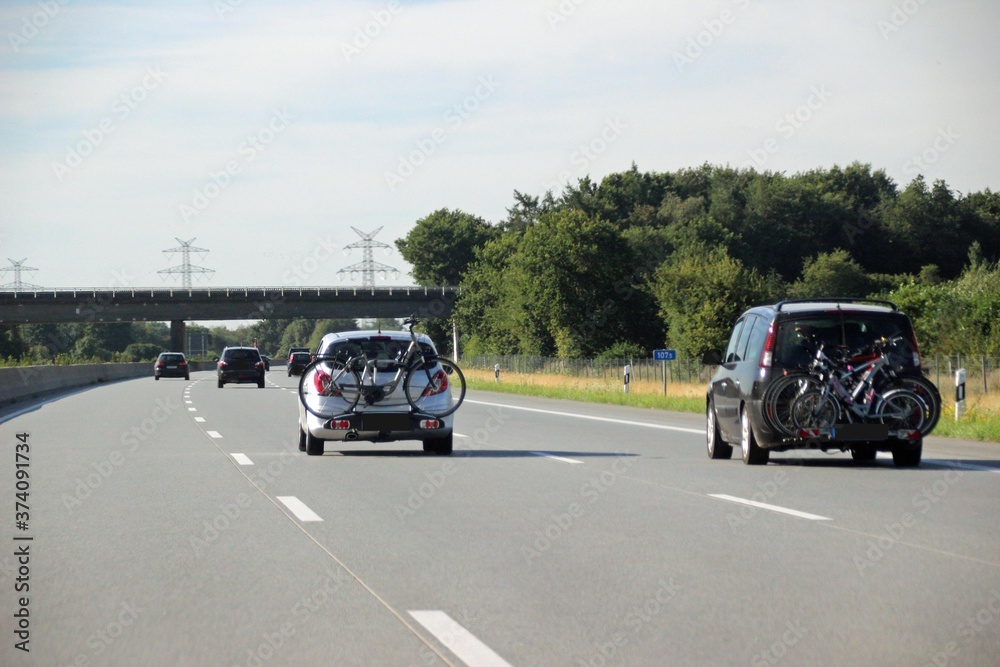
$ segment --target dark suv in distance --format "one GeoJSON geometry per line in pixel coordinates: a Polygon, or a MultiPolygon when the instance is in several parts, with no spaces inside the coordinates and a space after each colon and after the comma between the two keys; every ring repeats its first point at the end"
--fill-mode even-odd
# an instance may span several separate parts
{"type": "Polygon", "coordinates": [[[190,380],[190,370],[185,355],[179,352],[162,352],[158,357],[154,365],[154,377],[157,381],[162,377],[181,377],[187,380],[190,380]]]}
{"type": "Polygon", "coordinates": [[[264,362],[257,348],[251,347],[228,347],[223,350],[222,355],[218,363],[218,388],[223,388],[226,383],[256,383],[259,388],[265,388],[265,371],[264,362]]]}
{"type": "Polygon", "coordinates": [[[312,362],[312,355],[308,352],[294,352],[290,354],[287,366],[287,372],[288,376],[295,375],[301,375],[302,371],[312,362]]]}
{"type": "Polygon", "coordinates": [[[708,386],[706,398],[706,437],[708,453],[712,459],[730,459],[734,443],[740,446],[745,464],[767,464],[770,452],[805,448],[826,451],[850,451],[856,460],[873,461],[879,451],[890,451],[897,466],[917,466],[920,462],[923,436],[935,425],[940,409],[940,396],[936,387],[922,375],[919,351],[910,319],[889,302],[860,299],[816,299],[789,301],[749,309],[736,321],[725,352],[711,351],[703,354],[702,362],[718,366],[708,386]],[[798,398],[809,390],[811,394],[803,399],[808,407],[818,405],[826,377],[811,366],[819,350],[842,361],[838,368],[856,369],[881,357],[887,360],[888,341],[894,341],[892,363],[886,374],[892,377],[890,388],[902,388],[917,412],[918,430],[888,425],[889,419],[858,418],[848,407],[830,406],[826,418],[837,423],[823,423],[824,428],[799,428],[798,416],[804,413],[798,398]]]}

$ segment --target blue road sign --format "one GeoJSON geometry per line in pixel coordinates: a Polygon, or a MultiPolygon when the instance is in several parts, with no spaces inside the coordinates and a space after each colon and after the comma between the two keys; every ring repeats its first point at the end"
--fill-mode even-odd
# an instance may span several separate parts
{"type": "Polygon", "coordinates": [[[672,361],[677,359],[676,350],[672,349],[659,349],[653,351],[653,355],[654,361],[672,361]]]}

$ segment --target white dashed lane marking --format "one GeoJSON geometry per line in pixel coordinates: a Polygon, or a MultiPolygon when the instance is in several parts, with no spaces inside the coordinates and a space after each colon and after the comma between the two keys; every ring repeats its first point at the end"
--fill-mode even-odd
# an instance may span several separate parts
{"type": "Polygon", "coordinates": [[[255,465],[249,457],[242,453],[232,453],[231,455],[235,461],[241,465],[255,465]]]}
{"type": "Polygon", "coordinates": [[[210,431],[206,431],[206,432],[209,436],[213,438],[218,439],[223,437],[219,432],[212,430],[208,430],[210,431]]]}
{"type": "Polygon", "coordinates": [[[534,451],[529,452],[536,456],[544,457],[568,463],[575,464],[579,464],[583,462],[581,461],[555,455],[546,452],[534,451]]]}
{"type": "Polygon", "coordinates": [[[322,521],[324,520],[296,497],[292,496],[276,496],[277,500],[284,504],[299,520],[304,522],[315,521],[322,521]]]}
{"type": "Polygon", "coordinates": [[[732,502],[772,511],[800,518],[817,521],[828,521],[833,520],[830,518],[769,504],[722,494],[708,494],[712,497],[732,502]]]}
{"type": "Polygon", "coordinates": [[[480,640],[442,611],[409,611],[408,613],[469,667],[513,667],[501,657],[480,640]]]}

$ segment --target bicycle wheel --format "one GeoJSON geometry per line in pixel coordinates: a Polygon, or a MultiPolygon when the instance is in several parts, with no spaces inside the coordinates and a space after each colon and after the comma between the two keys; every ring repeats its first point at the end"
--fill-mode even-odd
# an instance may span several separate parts
{"type": "Polygon", "coordinates": [[[771,428],[787,436],[793,435],[797,427],[794,422],[791,411],[792,405],[796,398],[810,390],[822,390],[823,384],[817,377],[806,374],[794,374],[777,379],[766,392],[763,401],[764,415],[771,428]]]}
{"type": "Polygon", "coordinates": [[[890,430],[910,429],[923,430],[927,407],[919,395],[912,391],[905,389],[894,389],[885,393],[876,410],[876,418],[882,423],[888,425],[890,430]]]}
{"type": "Polygon", "coordinates": [[[466,381],[459,367],[453,361],[440,357],[429,357],[409,367],[403,383],[404,392],[407,400],[415,411],[435,417],[444,417],[456,411],[463,401],[466,391],[466,381]]]}
{"type": "Polygon", "coordinates": [[[895,386],[916,393],[927,407],[924,426],[920,429],[923,436],[931,432],[938,422],[941,412],[941,398],[937,387],[930,381],[922,377],[914,376],[903,376],[896,379],[895,386]]]}
{"type": "Polygon", "coordinates": [[[790,412],[793,423],[800,428],[831,428],[837,423],[839,416],[839,407],[837,403],[828,393],[818,390],[811,389],[797,396],[791,405],[790,412]]]}
{"type": "Polygon", "coordinates": [[[351,411],[358,402],[361,395],[361,379],[357,372],[340,360],[313,360],[303,371],[300,378],[298,392],[300,400],[307,412],[321,419],[328,419],[351,411]]]}

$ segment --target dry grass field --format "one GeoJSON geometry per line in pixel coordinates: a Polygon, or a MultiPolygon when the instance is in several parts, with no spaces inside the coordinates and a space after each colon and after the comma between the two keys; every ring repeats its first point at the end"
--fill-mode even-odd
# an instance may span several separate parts
{"type": "MultiPolygon", "coordinates": [[[[470,388],[508,393],[659,409],[699,413],[703,411],[706,383],[668,382],[667,395],[664,397],[662,380],[633,380],[630,384],[629,394],[625,394],[620,380],[551,373],[526,373],[502,372],[500,382],[496,382],[492,370],[463,369],[470,388]]],[[[942,416],[933,434],[947,437],[1000,442],[1000,389],[984,394],[981,385],[968,384],[965,418],[957,423],[954,418],[954,388],[943,383],[941,390],[943,401],[942,416]]]]}

